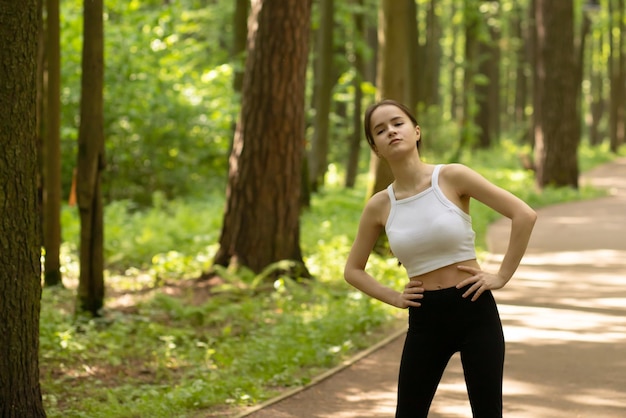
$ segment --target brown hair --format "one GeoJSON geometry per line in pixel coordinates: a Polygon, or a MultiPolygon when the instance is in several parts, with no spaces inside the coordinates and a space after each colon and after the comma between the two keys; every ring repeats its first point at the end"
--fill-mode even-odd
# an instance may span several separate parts
{"type": "MultiPolygon", "coordinates": [[[[417,121],[410,110],[407,106],[395,100],[389,99],[384,99],[369,106],[366,110],[364,116],[364,125],[365,135],[369,145],[374,150],[376,150],[374,139],[371,130],[371,117],[374,111],[378,108],[385,105],[391,105],[399,108],[402,112],[406,114],[413,124],[414,127],[418,125],[417,121]]],[[[417,146],[419,150],[420,141],[418,139],[417,146]]]]}

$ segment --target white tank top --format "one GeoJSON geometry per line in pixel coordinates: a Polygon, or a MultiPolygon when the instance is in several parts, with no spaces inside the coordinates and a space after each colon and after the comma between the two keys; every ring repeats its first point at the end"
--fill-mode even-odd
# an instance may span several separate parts
{"type": "Polygon", "coordinates": [[[391,204],[391,209],[385,227],[391,250],[405,268],[409,277],[420,275],[458,262],[475,259],[475,233],[472,228],[471,217],[448,199],[441,190],[438,183],[439,172],[442,165],[437,165],[434,169],[431,181],[431,187],[413,196],[397,201],[391,183],[387,189],[391,204]]]}

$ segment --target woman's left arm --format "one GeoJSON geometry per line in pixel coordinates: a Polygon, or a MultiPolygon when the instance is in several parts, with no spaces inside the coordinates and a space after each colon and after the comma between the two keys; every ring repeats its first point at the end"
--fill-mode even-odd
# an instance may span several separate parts
{"type": "Polygon", "coordinates": [[[454,186],[459,196],[476,199],[511,220],[511,231],[508,246],[498,272],[493,275],[471,267],[459,266],[459,269],[469,272],[473,275],[456,286],[460,288],[468,284],[473,283],[464,296],[474,293],[472,300],[477,299],[484,290],[502,288],[511,278],[517,269],[527,248],[537,216],[536,212],[526,203],[511,193],[495,185],[473,170],[461,164],[450,164],[446,176],[454,186]]]}

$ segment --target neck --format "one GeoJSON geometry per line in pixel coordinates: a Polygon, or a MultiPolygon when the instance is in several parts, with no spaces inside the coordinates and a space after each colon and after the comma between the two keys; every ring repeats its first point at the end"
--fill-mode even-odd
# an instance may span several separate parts
{"type": "Polygon", "coordinates": [[[421,161],[419,158],[410,159],[401,161],[394,161],[390,166],[392,172],[395,180],[394,183],[397,188],[406,189],[410,189],[423,183],[425,178],[430,178],[431,172],[429,165],[421,161]]]}

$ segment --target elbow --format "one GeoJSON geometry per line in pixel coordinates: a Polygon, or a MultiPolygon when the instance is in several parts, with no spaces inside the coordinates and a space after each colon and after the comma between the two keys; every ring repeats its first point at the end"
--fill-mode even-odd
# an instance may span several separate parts
{"type": "Polygon", "coordinates": [[[530,231],[533,229],[537,219],[537,215],[536,211],[529,206],[524,206],[526,207],[519,208],[510,218],[513,224],[516,225],[516,228],[520,228],[520,230],[525,230],[530,231]]]}
{"type": "Polygon", "coordinates": [[[530,224],[533,225],[535,224],[538,217],[537,213],[534,209],[530,208],[529,209],[528,214],[527,214],[530,224]]]}
{"type": "Polygon", "coordinates": [[[521,220],[531,229],[533,228],[536,222],[538,216],[536,211],[530,207],[527,207],[525,211],[522,211],[524,212],[520,214],[520,220],[521,220]]]}
{"type": "Polygon", "coordinates": [[[357,276],[356,271],[354,268],[347,266],[344,269],[344,271],[343,276],[345,281],[352,286],[354,286],[356,277],[357,276]]]}
{"type": "Polygon", "coordinates": [[[344,269],[343,275],[344,279],[347,283],[352,284],[351,281],[351,276],[352,278],[351,271],[347,266],[344,269]]]}

